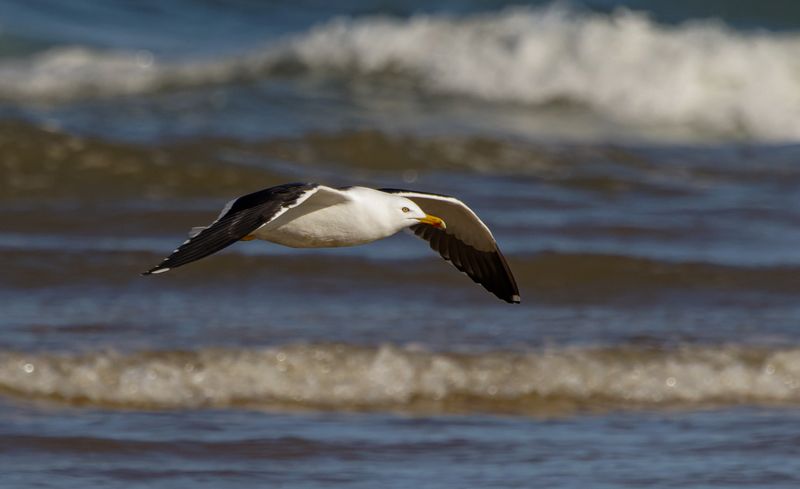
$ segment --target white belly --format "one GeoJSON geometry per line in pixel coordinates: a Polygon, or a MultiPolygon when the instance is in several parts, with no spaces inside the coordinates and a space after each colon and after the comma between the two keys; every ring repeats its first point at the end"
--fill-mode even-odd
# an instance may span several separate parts
{"type": "Polygon", "coordinates": [[[256,238],[295,248],[315,248],[353,246],[368,243],[388,236],[387,231],[380,226],[376,226],[367,219],[354,212],[343,212],[345,205],[320,208],[300,214],[291,210],[269,223],[264,225],[253,233],[256,238]]]}

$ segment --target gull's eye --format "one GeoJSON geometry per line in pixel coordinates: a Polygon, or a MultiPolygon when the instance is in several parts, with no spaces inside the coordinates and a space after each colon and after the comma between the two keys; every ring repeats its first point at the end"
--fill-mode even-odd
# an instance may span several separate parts
{"type": "Polygon", "coordinates": [[[407,213],[411,211],[410,210],[408,207],[404,207],[401,209],[403,213],[407,213]]]}

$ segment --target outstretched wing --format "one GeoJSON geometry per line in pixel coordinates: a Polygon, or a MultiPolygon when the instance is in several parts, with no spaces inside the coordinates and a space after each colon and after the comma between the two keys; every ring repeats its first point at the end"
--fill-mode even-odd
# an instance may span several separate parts
{"type": "Polygon", "coordinates": [[[405,197],[415,202],[425,212],[441,218],[446,222],[446,229],[442,230],[426,224],[415,225],[410,228],[417,236],[429,242],[431,248],[465,274],[501,299],[511,303],[520,303],[520,297],[515,279],[490,230],[466,204],[453,197],[399,189],[380,189],[381,191],[405,197]]]}
{"type": "Polygon", "coordinates": [[[263,225],[278,217],[287,211],[301,204],[324,187],[314,183],[290,183],[269,188],[245,195],[230,201],[225,207],[218,218],[206,228],[194,228],[190,234],[191,237],[175,250],[157,266],[143,273],[145,275],[161,273],[182,265],[198,260],[216,252],[244,238],[263,225]]]}

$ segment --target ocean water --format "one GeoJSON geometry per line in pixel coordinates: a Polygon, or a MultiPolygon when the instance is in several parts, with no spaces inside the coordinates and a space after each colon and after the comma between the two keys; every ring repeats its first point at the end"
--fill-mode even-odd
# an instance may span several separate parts
{"type": "Polygon", "coordinates": [[[793,488],[800,484],[800,340],[800,60],[800,5],[794,2],[600,0],[568,3],[479,1],[217,2],[204,0],[75,2],[0,0],[0,488],[57,487],[152,488],[312,487],[793,488]],[[492,228],[520,286],[522,305],[504,304],[438,258],[423,242],[404,234],[367,246],[329,250],[293,250],[262,242],[241,242],[212,257],[157,277],[140,276],[183,240],[190,227],[208,224],[231,197],[288,181],[409,188],[459,196],[492,228]]]}

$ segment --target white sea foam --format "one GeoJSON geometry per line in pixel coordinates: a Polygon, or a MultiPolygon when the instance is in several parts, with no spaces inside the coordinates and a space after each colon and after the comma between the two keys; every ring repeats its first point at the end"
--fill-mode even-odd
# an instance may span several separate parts
{"type": "Polygon", "coordinates": [[[154,65],[152,55],[131,53],[105,53],[79,47],[55,48],[39,54],[29,59],[6,61],[0,64],[0,93],[4,98],[49,101],[69,100],[79,96],[124,94],[145,92],[156,88],[162,77],[160,70],[154,65]]]}
{"type": "Polygon", "coordinates": [[[247,53],[218,60],[170,62],[156,59],[148,52],[118,53],[97,52],[81,48],[59,48],[22,61],[6,61],[0,64],[0,98],[54,101],[88,96],[142,93],[174,86],[225,82],[243,77],[269,76],[274,70],[287,64],[323,74],[359,78],[376,76],[372,82],[382,83],[389,77],[402,77],[429,93],[462,96],[504,103],[519,103],[532,107],[566,103],[585,108],[606,119],[633,126],[678,125],[713,134],[770,141],[800,140],[800,33],[738,32],[714,21],[698,21],[677,26],[660,25],[641,13],[620,10],[611,15],[578,13],[559,6],[541,9],[519,8],[466,17],[421,14],[404,20],[378,17],[336,19],[247,53]]]}
{"type": "Polygon", "coordinates": [[[599,405],[613,408],[755,404],[800,405],[800,349],[773,350],[739,346],[713,347],[686,347],[670,351],[634,347],[556,349],[527,353],[495,352],[467,354],[436,353],[390,346],[367,348],[343,345],[298,345],[272,349],[202,350],[193,352],[89,353],[78,356],[0,352],[0,391],[23,397],[125,407],[192,408],[212,406],[258,405],[263,406],[288,405],[333,409],[369,408],[374,409],[406,409],[421,404],[436,410],[470,409],[480,405],[480,409],[536,413],[566,406],[590,408],[599,405]]]}
{"type": "Polygon", "coordinates": [[[622,10],[612,15],[577,15],[558,7],[545,10],[517,9],[463,19],[419,16],[403,21],[383,19],[350,20],[341,19],[316,28],[290,45],[295,57],[314,69],[340,69],[370,74],[396,71],[413,74],[427,90],[464,95],[495,101],[547,104],[565,101],[584,105],[601,114],[631,124],[690,124],[699,129],[731,134],[741,133],[763,139],[800,139],[800,34],[739,33],[713,22],[698,22],[671,28],[656,24],[643,14],[622,10]]]}

